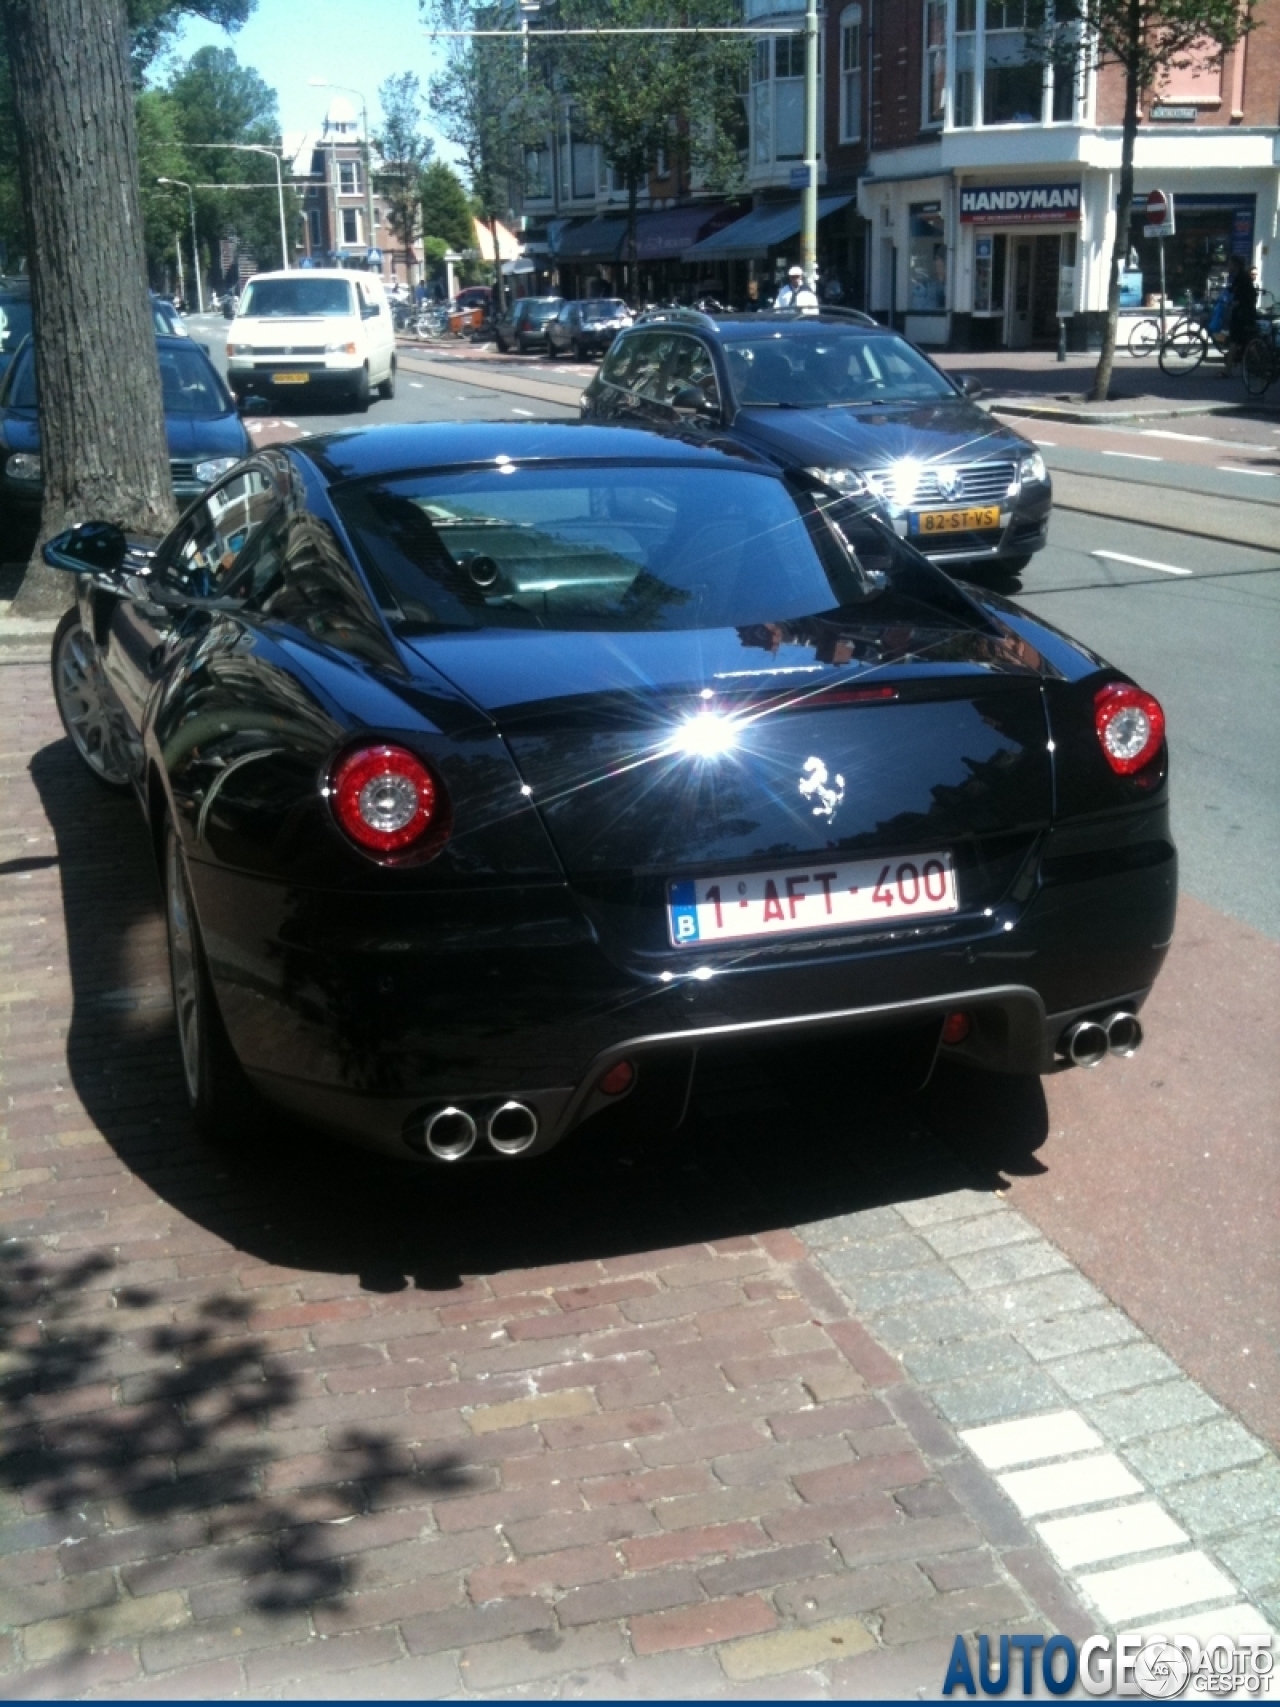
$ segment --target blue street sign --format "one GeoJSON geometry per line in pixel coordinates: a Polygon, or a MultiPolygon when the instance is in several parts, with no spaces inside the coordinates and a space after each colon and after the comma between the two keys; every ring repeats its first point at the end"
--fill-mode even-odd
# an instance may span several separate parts
{"type": "Polygon", "coordinates": [[[807,164],[800,166],[793,166],[790,170],[790,188],[794,190],[802,190],[809,187],[809,168],[807,164]]]}

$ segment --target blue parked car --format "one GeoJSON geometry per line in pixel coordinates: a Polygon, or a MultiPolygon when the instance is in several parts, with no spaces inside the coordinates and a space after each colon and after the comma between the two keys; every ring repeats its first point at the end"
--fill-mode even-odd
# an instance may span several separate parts
{"type": "MultiPolygon", "coordinates": [[[[229,390],[200,345],[188,337],[159,336],[157,341],[173,491],[182,508],[254,448],[229,390]]],[[[39,426],[34,348],[29,338],[20,345],[0,387],[0,513],[15,530],[38,525],[42,493],[39,426]]]]}

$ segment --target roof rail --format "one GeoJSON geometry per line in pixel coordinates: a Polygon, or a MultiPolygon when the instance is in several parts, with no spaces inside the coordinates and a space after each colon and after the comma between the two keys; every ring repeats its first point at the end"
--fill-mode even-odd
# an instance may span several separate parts
{"type": "Polygon", "coordinates": [[[842,319],[846,319],[856,324],[867,326],[877,326],[881,324],[872,316],[862,311],[833,304],[824,303],[820,306],[819,313],[823,315],[835,316],[842,319]]]}
{"type": "Polygon", "coordinates": [[[717,323],[711,315],[697,309],[677,306],[665,307],[660,306],[644,310],[636,319],[636,323],[658,323],[666,321],[695,326],[705,330],[714,330],[717,323]]]}

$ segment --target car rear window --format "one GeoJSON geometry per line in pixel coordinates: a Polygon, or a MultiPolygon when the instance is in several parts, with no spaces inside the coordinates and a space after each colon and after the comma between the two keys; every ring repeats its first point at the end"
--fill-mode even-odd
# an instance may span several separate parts
{"type": "Polygon", "coordinates": [[[615,319],[628,313],[625,302],[617,299],[594,299],[583,302],[581,306],[583,319],[587,321],[599,321],[615,319]]]}
{"type": "Polygon", "coordinates": [[[531,302],[525,311],[526,319],[534,323],[541,324],[557,315],[562,305],[559,298],[548,301],[531,302]]]}
{"type": "Polygon", "coordinates": [[[822,334],[797,337],[778,332],[725,340],[726,361],[737,399],[742,405],[818,408],[902,400],[922,400],[956,395],[946,379],[904,339],[880,334],[824,328],[822,334]]]}
{"type": "Polygon", "coordinates": [[[804,509],[781,480],[739,471],[652,465],[524,466],[506,462],[496,467],[366,483],[334,490],[330,495],[392,618],[416,632],[500,628],[555,630],[640,631],[742,626],[818,613],[865,599],[869,588],[856,560],[814,510],[804,509]]]}
{"type": "Polygon", "coordinates": [[[246,288],[239,314],[267,318],[352,314],[353,310],[350,282],[342,279],[316,279],[300,274],[292,277],[257,280],[246,288]]]}

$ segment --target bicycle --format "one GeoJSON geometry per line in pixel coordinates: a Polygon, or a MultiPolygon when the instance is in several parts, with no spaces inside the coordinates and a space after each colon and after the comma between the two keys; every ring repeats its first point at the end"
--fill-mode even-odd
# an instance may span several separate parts
{"type": "Polygon", "coordinates": [[[1137,358],[1142,358],[1157,352],[1161,345],[1162,336],[1160,320],[1154,317],[1145,317],[1135,322],[1129,332],[1126,345],[1129,356],[1137,358]]]}
{"type": "Polygon", "coordinates": [[[1245,346],[1241,360],[1241,374],[1246,390],[1251,397],[1262,397],[1273,381],[1280,377],[1280,322],[1268,319],[1259,322],[1258,328],[1245,346]]]}

